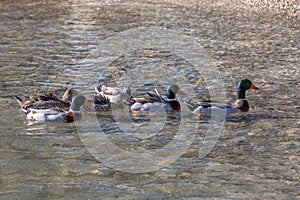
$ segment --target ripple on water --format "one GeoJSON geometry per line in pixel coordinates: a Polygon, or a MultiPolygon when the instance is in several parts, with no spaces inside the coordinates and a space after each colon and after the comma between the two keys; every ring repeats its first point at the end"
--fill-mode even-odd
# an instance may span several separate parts
{"type": "MultiPolygon", "coordinates": [[[[56,1],[51,2],[5,1],[2,5],[1,26],[0,85],[0,124],[1,178],[6,181],[1,186],[2,199],[40,199],[49,198],[84,199],[120,197],[129,198],[226,198],[258,198],[291,199],[299,195],[299,166],[299,54],[299,33],[292,21],[268,21],[268,18],[247,20],[238,13],[226,15],[224,11],[221,18],[216,9],[193,10],[180,5],[143,2],[138,3],[93,1],[56,1]],[[30,126],[23,124],[26,118],[11,95],[16,94],[23,96],[46,92],[50,89],[60,96],[67,87],[73,87],[88,97],[93,91],[93,87],[97,84],[104,69],[107,71],[107,76],[103,75],[101,81],[109,85],[122,85],[126,80],[120,79],[130,72],[137,74],[138,80],[132,80],[135,94],[145,94],[146,90],[156,87],[163,93],[168,83],[158,83],[155,75],[167,74],[164,70],[175,66],[176,71],[168,81],[179,83],[178,77],[183,75],[186,82],[192,85],[198,99],[210,97],[209,88],[195,67],[171,50],[139,49],[119,55],[107,67],[96,64],[113,59],[102,52],[93,51],[101,48],[98,41],[114,36],[121,31],[141,26],[147,27],[157,25],[181,32],[190,36],[202,45],[211,57],[222,75],[229,102],[234,102],[236,85],[239,79],[249,78],[263,89],[258,92],[247,92],[251,110],[244,116],[226,118],[223,132],[215,146],[205,158],[199,158],[199,151],[208,128],[209,119],[191,120],[190,124],[195,127],[196,136],[188,151],[171,165],[162,165],[162,169],[154,172],[137,174],[120,172],[105,166],[103,162],[94,158],[82,143],[78,134],[79,124],[41,123],[30,126]]],[[[148,134],[143,138],[125,135],[108,116],[102,116],[102,127],[114,144],[127,150],[141,150],[158,149],[169,143],[175,136],[181,118],[171,117],[157,135],[148,134]]],[[[148,116],[138,116],[135,123],[148,123],[148,116]]],[[[96,132],[84,124],[85,131],[91,135],[96,132]]]]}

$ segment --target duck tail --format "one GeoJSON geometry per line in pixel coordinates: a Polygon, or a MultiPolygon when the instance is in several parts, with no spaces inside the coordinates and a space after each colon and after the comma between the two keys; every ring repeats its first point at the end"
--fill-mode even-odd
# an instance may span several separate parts
{"type": "Polygon", "coordinates": [[[21,105],[21,104],[23,100],[19,97],[16,95],[14,95],[14,97],[20,105],[21,105]]]}
{"type": "Polygon", "coordinates": [[[190,110],[193,111],[198,107],[198,105],[189,101],[185,102],[185,103],[190,110]]]}
{"type": "Polygon", "coordinates": [[[100,92],[101,94],[101,85],[100,84],[96,86],[95,86],[94,90],[95,88],[95,93],[99,94],[100,92]]]}
{"type": "Polygon", "coordinates": [[[17,101],[21,108],[23,112],[27,115],[30,111],[29,109],[23,107],[22,103],[23,101],[23,99],[22,99],[16,95],[14,95],[14,97],[17,101]]]}
{"type": "Polygon", "coordinates": [[[122,93],[124,94],[128,94],[126,95],[131,96],[131,90],[129,86],[128,87],[124,87],[122,93]]]}
{"type": "Polygon", "coordinates": [[[130,106],[131,106],[137,102],[131,95],[131,97],[128,103],[130,106]]]}

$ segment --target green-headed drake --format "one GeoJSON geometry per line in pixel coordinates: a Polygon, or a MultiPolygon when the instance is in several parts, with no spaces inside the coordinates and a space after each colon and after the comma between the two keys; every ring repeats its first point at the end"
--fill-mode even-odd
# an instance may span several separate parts
{"type": "Polygon", "coordinates": [[[213,112],[214,113],[218,113],[224,112],[225,109],[226,111],[226,115],[229,115],[233,113],[247,112],[249,109],[249,104],[247,100],[246,99],[246,91],[249,89],[259,90],[261,88],[259,88],[252,83],[249,79],[243,79],[238,83],[237,92],[237,98],[236,102],[232,105],[224,103],[215,102],[211,102],[210,100],[205,101],[201,101],[196,104],[190,102],[186,102],[187,105],[191,111],[195,114],[197,114],[193,117],[199,117],[209,115],[213,112]]]}
{"type": "Polygon", "coordinates": [[[67,89],[64,94],[62,98],[63,99],[60,99],[55,95],[53,93],[43,94],[44,95],[31,96],[23,98],[23,99],[17,96],[14,96],[18,102],[22,110],[27,114],[28,110],[28,109],[32,108],[33,109],[69,109],[73,96],[77,94],[77,92],[73,89],[67,89]]]}
{"type": "Polygon", "coordinates": [[[37,109],[29,108],[27,111],[27,115],[28,123],[29,124],[37,122],[45,121],[46,122],[63,122],[67,123],[72,122],[79,120],[82,116],[80,112],[80,107],[84,104],[90,107],[91,105],[87,102],[85,97],[83,96],[75,96],[72,101],[71,103],[70,110],[66,111],[59,109],[37,109]]]}
{"type": "Polygon", "coordinates": [[[160,95],[156,89],[154,90],[156,91],[147,92],[148,96],[149,97],[135,98],[132,97],[130,101],[131,108],[132,112],[133,110],[135,115],[142,111],[160,111],[164,110],[169,111],[173,110],[177,111],[180,110],[180,104],[176,99],[176,94],[185,95],[179,88],[178,85],[171,85],[167,87],[166,97],[168,98],[164,98],[160,95]]]}

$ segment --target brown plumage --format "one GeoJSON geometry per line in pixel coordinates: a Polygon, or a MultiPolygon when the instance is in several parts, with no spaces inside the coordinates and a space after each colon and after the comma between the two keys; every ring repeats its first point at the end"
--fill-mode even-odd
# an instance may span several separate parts
{"type": "Polygon", "coordinates": [[[60,99],[55,95],[52,93],[45,94],[33,96],[25,97],[23,99],[17,96],[14,96],[18,102],[22,110],[27,114],[28,110],[29,109],[69,109],[70,105],[70,102],[76,93],[77,92],[73,89],[67,89],[64,94],[62,98],[63,99],[60,99]]]}

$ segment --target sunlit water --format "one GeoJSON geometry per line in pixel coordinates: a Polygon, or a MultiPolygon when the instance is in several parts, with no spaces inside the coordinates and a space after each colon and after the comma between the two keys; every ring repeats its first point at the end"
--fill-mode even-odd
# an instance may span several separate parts
{"type": "MultiPolygon", "coordinates": [[[[7,1],[1,2],[1,61],[0,119],[1,127],[0,153],[1,163],[1,199],[45,199],[62,198],[66,199],[131,198],[150,198],[154,199],[194,197],[207,198],[261,198],[290,199],[299,197],[299,115],[300,111],[299,100],[299,41],[300,33],[293,21],[250,20],[228,16],[223,17],[213,12],[186,10],[180,6],[164,4],[144,4],[120,2],[110,3],[83,2],[75,1],[37,1],[7,1]],[[12,97],[15,93],[21,96],[52,91],[61,96],[66,88],[72,87],[88,97],[99,80],[108,84],[122,85],[128,83],[128,76],[134,93],[142,95],[149,89],[157,87],[162,93],[168,84],[175,82],[186,87],[190,84],[192,90],[184,91],[191,97],[202,99],[209,98],[209,89],[198,68],[176,53],[176,49],[139,49],[126,51],[121,55],[107,55],[101,46],[104,41],[124,31],[140,27],[152,27],[155,26],[164,27],[190,37],[204,49],[210,57],[209,65],[217,67],[225,87],[227,102],[234,102],[236,97],[235,91],[237,82],[244,78],[249,78],[262,89],[258,92],[248,91],[247,95],[252,109],[246,115],[230,117],[224,123],[223,130],[216,144],[204,158],[198,155],[210,124],[210,119],[193,119],[186,113],[161,114],[157,116],[145,115],[129,118],[136,126],[127,128],[123,126],[108,113],[97,114],[85,113],[82,121],[69,124],[52,123],[54,124],[41,123],[30,126],[24,124],[25,116],[12,97]],[[162,148],[171,142],[179,132],[181,122],[188,119],[188,136],[194,137],[187,149],[171,164],[162,161],[157,170],[143,173],[131,173],[116,170],[117,166],[109,166],[106,158],[101,159],[90,152],[98,151],[97,142],[94,149],[85,144],[84,138],[102,131],[113,144],[127,151],[149,152],[162,148]],[[152,131],[138,128],[147,126],[150,119],[155,121],[152,131]],[[109,66],[98,65],[112,58],[108,56],[115,57],[109,66]],[[97,124],[87,124],[86,119],[96,120],[97,124]],[[144,130],[139,136],[135,129],[144,130]]],[[[130,169],[137,172],[142,166],[138,161],[136,166],[130,163],[130,169]]],[[[178,48],[185,46],[178,39],[178,48]]],[[[178,149],[182,146],[183,142],[178,142],[178,149]]],[[[194,51],[187,46],[186,52],[194,51]]]]}

